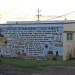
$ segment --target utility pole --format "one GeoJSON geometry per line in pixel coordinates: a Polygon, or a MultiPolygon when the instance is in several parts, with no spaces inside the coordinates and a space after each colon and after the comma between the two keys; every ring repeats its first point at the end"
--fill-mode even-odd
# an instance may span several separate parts
{"type": "Polygon", "coordinates": [[[41,13],[40,15],[41,9],[40,11],[38,7],[37,16],[36,14],[38,23],[40,20],[41,13]]]}
{"type": "Polygon", "coordinates": [[[66,14],[64,19],[66,23],[67,20],[66,16],[66,14]]]}

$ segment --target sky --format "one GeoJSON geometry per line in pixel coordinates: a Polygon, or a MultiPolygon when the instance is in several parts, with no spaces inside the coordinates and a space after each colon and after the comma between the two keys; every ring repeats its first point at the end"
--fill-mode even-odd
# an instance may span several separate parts
{"type": "MultiPolygon", "coordinates": [[[[36,13],[37,15],[37,9],[39,8],[41,10],[40,15],[41,13],[40,20],[49,20],[53,19],[58,16],[63,15],[71,12],[74,12],[66,16],[63,16],[62,18],[66,18],[65,17],[68,19],[74,19],[75,18],[74,14],[75,16],[74,10],[75,12],[75,0],[0,0],[0,21],[15,20],[37,20],[36,13]]],[[[58,19],[61,19],[61,17],[60,18],[58,19]]]]}

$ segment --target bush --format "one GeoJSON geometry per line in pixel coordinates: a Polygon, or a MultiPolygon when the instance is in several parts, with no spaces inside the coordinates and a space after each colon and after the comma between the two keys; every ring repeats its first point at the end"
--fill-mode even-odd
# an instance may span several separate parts
{"type": "Polygon", "coordinates": [[[1,58],[0,61],[1,62],[2,62],[1,58]]]}
{"type": "Polygon", "coordinates": [[[1,55],[1,58],[3,58],[3,55],[1,55]]]}
{"type": "Polygon", "coordinates": [[[48,51],[48,54],[53,54],[53,51],[48,51]]]}
{"type": "Polygon", "coordinates": [[[51,59],[53,60],[57,60],[57,58],[55,56],[51,59]]]}
{"type": "Polygon", "coordinates": [[[70,53],[69,55],[69,60],[73,59],[72,58],[72,55],[70,53]]]}

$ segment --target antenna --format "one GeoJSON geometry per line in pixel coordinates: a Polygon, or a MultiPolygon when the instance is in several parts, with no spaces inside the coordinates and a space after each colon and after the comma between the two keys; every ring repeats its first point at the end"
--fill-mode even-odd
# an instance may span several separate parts
{"type": "Polygon", "coordinates": [[[40,11],[38,7],[37,16],[36,14],[38,23],[40,20],[41,13],[40,15],[41,9],[40,11]]]}

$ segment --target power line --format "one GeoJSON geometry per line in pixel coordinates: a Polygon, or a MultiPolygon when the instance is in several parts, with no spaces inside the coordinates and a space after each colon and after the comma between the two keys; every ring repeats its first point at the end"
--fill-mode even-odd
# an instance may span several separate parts
{"type": "Polygon", "coordinates": [[[75,11],[70,12],[59,16],[57,16],[55,17],[50,19],[50,20],[62,17],[66,16],[70,14],[75,13],[75,11]]]}

